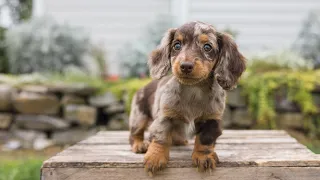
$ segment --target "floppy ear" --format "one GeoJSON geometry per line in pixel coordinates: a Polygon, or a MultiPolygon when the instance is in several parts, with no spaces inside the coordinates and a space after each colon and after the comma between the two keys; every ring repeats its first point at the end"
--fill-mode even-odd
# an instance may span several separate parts
{"type": "Polygon", "coordinates": [[[160,45],[153,51],[152,52],[149,58],[148,63],[149,68],[151,77],[157,79],[159,79],[166,75],[170,69],[170,54],[171,44],[173,40],[176,29],[169,29],[165,34],[161,41],[160,45]]]}
{"type": "Polygon", "coordinates": [[[240,53],[236,44],[230,35],[222,33],[218,33],[219,55],[218,61],[219,61],[217,66],[215,69],[214,73],[220,86],[224,89],[227,90],[233,89],[238,81],[238,80],[242,73],[246,68],[246,64],[245,59],[241,53],[240,53]]]}

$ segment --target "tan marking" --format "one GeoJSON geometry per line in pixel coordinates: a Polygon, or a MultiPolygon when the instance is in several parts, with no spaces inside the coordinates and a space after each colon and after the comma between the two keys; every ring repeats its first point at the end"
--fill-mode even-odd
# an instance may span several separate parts
{"type": "Polygon", "coordinates": [[[215,152],[214,151],[214,145],[201,145],[200,140],[198,135],[197,135],[195,140],[194,149],[192,155],[192,161],[195,166],[197,166],[199,171],[202,172],[209,170],[210,171],[216,168],[216,163],[219,161],[217,156],[215,152]]]}
{"type": "Polygon", "coordinates": [[[177,119],[177,120],[181,120],[186,123],[189,123],[187,119],[179,112],[174,109],[170,108],[169,107],[165,105],[163,109],[163,114],[165,117],[169,117],[177,119]]]}
{"type": "Polygon", "coordinates": [[[209,41],[209,39],[208,35],[205,34],[201,34],[201,36],[200,34],[198,38],[201,43],[205,43],[209,41]]]}
{"type": "Polygon", "coordinates": [[[145,153],[147,151],[148,147],[148,142],[146,141],[142,141],[144,140],[139,137],[132,137],[133,141],[132,147],[132,151],[135,153],[145,153]]]}
{"type": "Polygon", "coordinates": [[[172,66],[173,66],[172,70],[174,75],[177,76],[178,76],[183,73],[180,71],[180,61],[177,59],[176,59],[172,66]]]}
{"type": "Polygon", "coordinates": [[[194,68],[193,72],[190,74],[194,77],[204,79],[208,77],[214,65],[214,62],[210,61],[205,61],[197,60],[199,61],[195,61],[194,68]]]}
{"type": "Polygon", "coordinates": [[[167,145],[156,143],[154,139],[149,146],[147,153],[145,155],[144,159],[144,163],[145,169],[149,174],[151,176],[156,172],[161,170],[166,167],[167,164],[169,159],[169,146],[167,145]]]}
{"type": "Polygon", "coordinates": [[[209,115],[204,115],[200,118],[198,119],[207,120],[221,120],[222,118],[223,113],[221,112],[218,113],[209,115]]]}
{"type": "Polygon", "coordinates": [[[217,61],[206,61],[198,60],[194,61],[194,68],[192,72],[188,75],[194,79],[180,78],[185,74],[181,72],[180,67],[180,61],[176,60],[173,64],[173,70],[172,68],[173,73],[181,83],[189,85],[193,85],[207,78],[208,77],[216,62],[217,61]]]}
{"type": "Polygon", "coordinates": [[[175,40],[179,40],[181,43],[183,40],[184,39],[182,34],[178,33],[177,32],[175,39],[175,40]]]}

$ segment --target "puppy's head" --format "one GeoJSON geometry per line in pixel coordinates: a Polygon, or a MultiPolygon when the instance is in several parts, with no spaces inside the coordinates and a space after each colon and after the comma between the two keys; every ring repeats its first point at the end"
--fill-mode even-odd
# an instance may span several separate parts
{"type": "Polygon", "coordinates": [[[210,77],[210,73],[214,75],[220,85],[227,90],[235,86],[238,80],[245,68],[245,60],[241,53],[238,50],[237,46],[232,38],[226,34],[217,32],[211,25],[200,22],[190,22],[176,29],[169,29],[163,38],[160,45],[152,53],[148,62],[151,75],[154,78],[159,79],[167,74],[171,66],[173,75],[183,84],[191,85],[196,84],[210,77]]]}

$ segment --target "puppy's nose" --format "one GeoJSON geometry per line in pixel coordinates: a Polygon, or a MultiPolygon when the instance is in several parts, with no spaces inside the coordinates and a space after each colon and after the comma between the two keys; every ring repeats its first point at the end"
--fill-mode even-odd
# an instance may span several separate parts
{"type": "Polygon", "coordinates": [[[183,73],[191,73],[193,69],[193,63],[189,62],[183,62],[180,64],[180,68],[183,73]]]}

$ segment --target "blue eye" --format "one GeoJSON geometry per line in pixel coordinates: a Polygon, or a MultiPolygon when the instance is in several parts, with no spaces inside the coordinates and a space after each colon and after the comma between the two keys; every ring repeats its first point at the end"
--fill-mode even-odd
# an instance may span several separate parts
{"type": "Polygon", "coordinates": [[[177,51],[181,49],[181,47],[182,47],[180,42],[178,42],[174,44],[173,49],[177,51]]]}
{"type": "Polygon", "coordinates": [[[209,44],[205,44],[203,47],[203,48],[206,52],[210,52],[212,50],[212,46],[209,44]]]}

